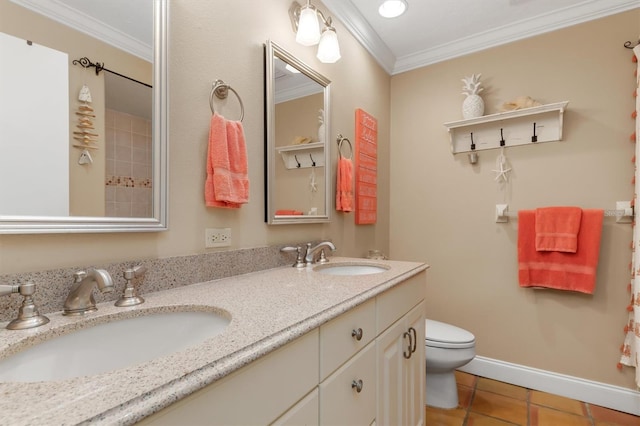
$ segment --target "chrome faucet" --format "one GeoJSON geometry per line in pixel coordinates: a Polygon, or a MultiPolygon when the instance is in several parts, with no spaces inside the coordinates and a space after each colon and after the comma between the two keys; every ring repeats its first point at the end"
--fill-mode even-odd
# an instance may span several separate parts
{"type": "Polygon", "coordinates": [[[111,277],[106,270],[98,269],[89,269],[88,272],[82,271],[74,273],[74,282],[65,302],[63,315],[81,315],[85,313],[97,310],[92,292],[95,284],[97,284],[99,290],[104,293],[113,291],[113,282],[111,277]]]}
{"type": "Polygon", "coordinates": [[[321,263],[325,263],[328,261],[324,254],[324,249],[327,248],[331,249],[331,251],[335,251],[336,249],[335,245],[329,241],[324,241],[312,247],[312,243],[307,243],[305,255],[305,260],[306,264],[311,264],[316,263],[315,258],[315,253],[319,250],[321,250],[319,261],[321,263]]]}

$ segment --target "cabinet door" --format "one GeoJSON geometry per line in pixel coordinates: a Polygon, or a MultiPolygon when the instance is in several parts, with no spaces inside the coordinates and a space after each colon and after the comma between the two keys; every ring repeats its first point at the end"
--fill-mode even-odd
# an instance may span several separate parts
{"type": "Polygon", "coordinates": [[[425,375],[424,338],[425,334],[424,309],[424,302],[422,302],[390,327],[376,339],[378,379],[378,405],[376,422],[381,425],[424,425],[424,397],[425,375]]]}
{"type": "Polygon", "coordinates": [[[416,340],[415,349],[410,358],[406,360],[404,374],[405,386],[404,390],[406,397],[404,398],[406,414],[406,425],[424,425],[425,383],[426,378],[425,373],[426,364],[425,355],[425,314],[424,316],[425,303],[423,302],[407,315],[406,319],[410,332],[415,335],[416,340]]]}
{"type": "Polygon", "coordinates": [[[378,387],[378,398],[376,422],[381,425],[405,425],[403,414],[403,405],[404,381],[403,366],[405,362],[403,351],[407,351],[408,340],[402,336],[406,329],[404,322],[401,318],[377,338],[376,343],[378,387]]]}

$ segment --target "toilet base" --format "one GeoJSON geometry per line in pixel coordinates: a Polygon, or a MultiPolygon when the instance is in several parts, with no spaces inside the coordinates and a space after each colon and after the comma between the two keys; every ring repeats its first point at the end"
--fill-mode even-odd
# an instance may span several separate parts
{"type": "Polygon", "coordinates": [[[430,373],[426,374],[426,390],[425,395],[426,405],[438,408],[450,409],[458,407],[458,397],[457,386],[454,371],[453,369],[452,371],[443,373],[430,373]]]}

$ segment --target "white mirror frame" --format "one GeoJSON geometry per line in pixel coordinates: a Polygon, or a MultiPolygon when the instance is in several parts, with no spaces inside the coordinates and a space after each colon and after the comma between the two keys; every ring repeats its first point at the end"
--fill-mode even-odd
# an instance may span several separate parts
{"type": "Polygon", "coordinates": [[[330,222],[332,206],[331,199],[331,164],[329,136],[330,132],[330,87],[331,81],[270,40],[266,40],[265,49],[265,140],[266,175],[265,196],[266,203],[265,210],[265,222],[271,225],[284,224],[294,224],[325,223],[330,222]],[[324,88],[324,102],[325,145],[324,149],[325,179],[325,192],[324,196],[325,214],[319,215],[307,215],[279,217],[275,215],[276,209],[274,201],[275,163],[277,157],[275,135],[275,94],[274,61],[276,57],[295,67],[324,88]]]}
{"type": "Polygon", "coordinates": [[[168,56],[168,0],[158,0],[153,2],[154,25],[153,102],[153,173],[153,217],[147,218],[89,217],[18,216],[0,215],[0,234],[71,233],[139,232],[163,231],[168,229],[168,56]]]}

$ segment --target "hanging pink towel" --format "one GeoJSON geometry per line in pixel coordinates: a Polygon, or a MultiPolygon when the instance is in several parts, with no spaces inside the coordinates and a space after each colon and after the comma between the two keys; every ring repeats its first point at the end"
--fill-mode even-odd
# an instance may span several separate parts
{"type": "Polygon", "coordinates": [[[205,197],[206,207],[238,208],[243,204],[248,202],[249,190],[248,172],[246,146],[243,129],[241,122],[227,120],[215,112],[211,117],[207,161],[207,176],[205,184],[205,197]]]}
{"type": "Polygon", "coordinates": [[[536,235],[535,243],[537,251],[552,251],[576,253],[578,246],[578,234],[580,230],[580,226],[582,214],[582,209],[578,207],[546,207],[536,209],[535,214],[535,231],[536,235]]]}
{"type": "Polygon", "coordinates": [[[520,287],[538,287],[572,291],[593,294],[596,282],[596,271],[598,262],[603,218],[604,212],[598,209],[582,210],[577,252],[572,253],[553,251],[537,251],[535,245],[535,226],[536,214],[535,210],[519,211],[518,216],[518,255],[519,283],[520,287]]]}
{"type": "Polygon", "coordinates": [[[350,212],[354,210],[353,176],[353,164],[351,159],[341,157],[338,159],[336,185],[336,210],[346,212],[350,212]]]}

